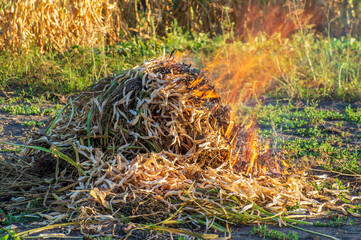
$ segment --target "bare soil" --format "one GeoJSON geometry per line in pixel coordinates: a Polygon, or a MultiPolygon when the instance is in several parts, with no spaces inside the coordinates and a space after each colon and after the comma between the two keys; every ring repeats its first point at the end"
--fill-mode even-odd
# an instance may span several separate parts
{"type": "MultiPolygon", "coordinates": [[[[19,144],[26,144],[29,139],[34,135],[32,134],[39,132],[41,129],[37,126],[28,126],[24,125],[24,122],[28,122],[32,121],[39,122],[46,122],[49,120],[49,116],[29,115],[12,115],[6,112],[0,111],[0,141],[19,144]]],[[[0,160],[6,156],[13,154],[17,147],[15,146],[0,144],[1,147],[0,152],[0,160]]],[[[0,109],[2,106],[0,104],[0,109]]]]}

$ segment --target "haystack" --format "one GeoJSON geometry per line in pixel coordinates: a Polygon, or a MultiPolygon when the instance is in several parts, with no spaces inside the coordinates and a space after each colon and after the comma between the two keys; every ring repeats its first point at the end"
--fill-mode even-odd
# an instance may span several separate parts
{"type": "MultiPolygon", "coordinates": [[[[68,104],[49,125],[45,135],[39,139],[30,141],[32,145],[41,145],[61,149],[61,152],[75,156],[85,174],[91,176],[87,181],[91,183],[95,178],[105,175],[101,172],[106,168],[110,167],[114,168],[123,162],[129,162],[138,157],[147,157],[154,154],[158,156],[169,155],[175,165],[179,161],[205,169],[207,167],[217,168],[223,165],[229,165],[233,148],[230,141],[235,134],[235,125],[229,122],[230,109],[222,105],[219,95],[199,70],[171,59],[159,59],[145,63],[140,67],[128,71],[120,75],[112,74],[104,78],[81,93],[73,96],[68,104]]],[[[32,150],[28,155],[39,154],[32,150]]],[[[96,183],[93,187],[100,185],[96,183]]]]}
{"type": "MultiPolygon", "coordinates": [[[[77,190],[110,190],[117,193],[117,198],[124,198],[135,191],[155,193],[157,200],[186,188],[196,179],[204,177],[199,172],[207,169],[230,168],[234,149],[232,142],[237,132],[236,125],[230,122],[230,109],[222,104],[219,94],[200,71],[184,63],[177,62],[174,58],[162,58],[145,63],[141,66],[122,73],[109,75],[79,94],[73,95],[67,105],[50,123],[44,135],[30,141],[30,145],[45,147],[52,150],[52,154],[31,148],[27,149],[26,155],[35,160],[33,170],[41,174],[59,172],[68,178],[80,181],[77,190]],[[64,160],[59,163],[54,159],[53,155],[64,160]]],[[[71,196],[71,200],[81,199],[85,197],[76,190],[71,196]]]]}
{"type": "MultiPolygon", "coordinates": [[[[292,214],[285,209],[296,205],[300,207],[295,217],[313,216],[325,213],[325,209],[335,207],[330,198],[322,196],[323,202],[317,200],[322,194],[309,184],[309,180],[303,175],[292,175],[276,178],[266,175],[254,176],[235,171],[231,167],[248,155],[240,133],[243,129],[231,121],[231,110],[222,104],[220,96],[202,73],[189,65],[178,62],[172,58],[158,58],[121,74],[109,75],[79,94],[74,95],[62,111],[51,121],[44,134],[30,141],[31,148],[26,149],[26,156],[32,160],[32,170],[42,174],[55,174],[55,197],[54,205],[60,205],[64,208],[53,218],[57,221],[69,217],[78,221],[88,221],[96,219],[112,221],[126,216],[133,221],[161,222],[162,224],[179,223],[191,223],[198,227],[202,223],[206,223],[207,228],[213,225],[215,219],[226,222],[239,223],[275,219],[274,215],[278,216],[280,224],[286,224],[288,220],[281,216],[292,214]],[[71,214],[59,213],[66,211],[71,214]],[[62,178],[67,180],[60,183],[62,178]]],[[[314,182],[324,180],[315,178],[314,182]]]]}

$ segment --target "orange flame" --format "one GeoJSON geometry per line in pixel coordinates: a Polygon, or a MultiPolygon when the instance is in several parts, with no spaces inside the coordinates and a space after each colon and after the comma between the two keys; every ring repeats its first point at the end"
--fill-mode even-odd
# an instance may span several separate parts
{"type": "MultiPolygon", "coordinates": [[[[236,41],[222,46],[215,57],[202,63],[205,65],[204,71],[216,88],[218,93],[211,88],[205,89],[201,88],[194,90],[194,94],[201,99],[222,97],[223,101],[234,110],[231,114],[228,126],[223,132],[233,146],[234,150],[234,160],[229,164],[236,170],[243,171],[247,174],[263,174],[267,172],[280,173],[287,173],[286,169],[281,169],[280,165],[288,167],[286,163],[281,160],[271,159],[271,149],[268,141],[262,151],[256,131],[254,118],[251,122],[246,116],[239,116],[237,110],[241,104],[246,103],[252,98],[257,99],[268,89],[272,88],[277,78],[281,77],[292,68],[290,60],[294,54],[293,50],[288,47],[288,39],[283,39],[299,29],[304,29],[311,25],[316,25],[323,19],[313,10],[312,6],[305,6],[304,10],[291,5],[284,7],[279,5],[269,6],[268,11],[260,11],[259,7],[251,4],[246,9],[246,21],[241,21],[242,28],[250,31],[246,34],[237,31],[237,23],[235,27],[235,35],[243,38],[248,37],[245,42],[236,41]],[[236,122],[241,122],[246,136],[241,145],[237,133],[239,124],[236,122]],[[256,34],[260,32],[265,32],[268,37],[256,34]],[[257,19],[261,19],[263,24],[257,25],[257,19]]],[[[190,87],[199,85],[203,79],[199,78],[190,83],[190,87]]]]}
{"type": "Polygon", "coordinates": [[[285,167],[289,167],[283,161],[279,162],[275,158],[271,156],[272,154],[269,140],[263,147],[263,151],[261,146],[259,145],[260,141],[256,133],[255,125],[251,123],[250,129],[247,129],[246,135],[244,139],[241,140],[244,141],[243,146],[240,146],[237,152],[234,156],[234,159],[232,164],[232,168],[239,172],[243,172],[248,175],[249,174],[255,175],[274,174],[280,175],[288,173],[286,169],[281,170],[280,163],[285,167]]]}
{"type": "Polygon", "coordinates": [[[219,98],[219,94],[210,86],[207,84],[201,85],[203,84],[201,84],[204,78],[202,77],[201,77],[194,80],[189,84],[188,88],[196,88],[198,89],[194,89],[192,93],[197,97],[201,98],[202,99],[208,99],[219,98]]]}
{"type": "Polygon", "coordinates": [[[264,39],[256,38],[243,46],[235,44],[226,46],[210,61],[206,63],[205,71],[215,85],[220,91],[225,101],[229,104],[235,104],[247,102],[253,96],[258,96],[271,86],[272,81],[276,76],[280,76],[286,70],[288,62],[287,58],[291,57],[292,52],[287,48],[282,40],[276,38],[265,43],[264,39]],[[268,45],[275,41],[273,46],[268,45]]]}
{"type": "MultiPolygon", "coordinates": [[[[223,47],[213,59],[206,63],[205,71],[226,103],[231,106],[233,110],[238,109],[240,104],[247,102],[251,97],[257,98],[263,94],[268,88],[272,87],[272,83],[274,79],[280,76],[290,68],[288,58],[292,57],[293,52],[285,46],[285,41],[276,37],[267,40],[260,37],[255,38],[244,44],[234,43],[223,47]]],[[[247,174],[265,174],[269,172],[280,174],[281,170],[277,160],[271,163],[271,150],[268,142],[261,152],[259,142],[260,142],[256,133],[255,120],[250,120],[243,116],[238,116],[238,111],[232,111],[228,127],[224,131],[224,135],[229,139],[235,150],[234,159],[231,165],[236,170],[245,172],[247,174]],[[238,126],[237,121],[242,121],[243,130],[247,133],[244,140],[236,139],[239,136],[235,132],[238,126]],[[239,141],[244,141],[243,146],[239,146],[239,141]]],[[[212,91],[206,94],[203,90],[201,97],[212,97],[212,91]]],[[[196,80],[197,82],[202,80],[196,80]]]]}

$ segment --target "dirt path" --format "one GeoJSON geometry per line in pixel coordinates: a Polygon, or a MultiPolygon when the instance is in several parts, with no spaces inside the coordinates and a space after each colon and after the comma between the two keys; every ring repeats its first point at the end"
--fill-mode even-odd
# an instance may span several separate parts
{"type": "MultiPolygon", "coordinates": [[[[297,225],[297,226],[309,231],[317,232],[323,234],[329,235],[341,240],[361,240],[361,219],[359,218],[349,217],[348,220],[353,220],[353,225],[347,225],[336,227],[317,227],[313,226],[297,225]]],[[[283,233],[287,235],[291,232],[297,232],[298,240],[313,240],[330,239],[323,236],[300,230],[290,227],[280,227],[277,225],[268,225],[269,230],[275,230],[283,233]]],[[[233,239],[241,239],[258,240],[264,238],[254,235],[250,235],[250,231],[254,228],[254,224],[250,226],[246,226],[232,227],[232,235],[233,239]]],[[[321,222],[328,222],[331,220],[328,218],[324,218],[322,219],[312,220],[312,222],[320,221],[321,222]]],[[[269,237],[264,239],[270,239],[269,237]]]]}
{"type": "MultiPolygon", "coordinates": [[[[50,117],[45,115],[16,115],[0,110],[0,141],[16,143],[21,144],[25,144],[33,134],[41,131],[42,125],[36,125],[36,123],[46,123],[50,117]],[[29,123],[34,122],[35,126],[23,123],[29,123]]],[[[334,227],[298,226],[304,229],[333,236],[338,239],[361,239],[361,218],[347,217],[346,225],[334,227]],[[349,223],[352,221],[352,225],[349,223]]],[[[295,229],[291,227],[280,227],[276,225],[270,225],[267,227],[271,230],[276,230],[285,233],[286,235],[290,232],[297,232],[298,238],[303,240],[310,239],[316,240],[323,239],[328,239],[327,237],[316,235],[312,233],[295,229]]],[[[268,239],[266,238],[250,234],[250,231],[257,225],[231,226],[232,234],[232,239],[268,239]]],[[[7,159],[20,150],[15,146],[0,144],[0,161],[7,159]]],[[[320,108],[324,109],[342,111],[347,105],[343,103],[327,102],[318,104],[320,108]]],[[[351,126],[343,125],[345,131],[348,127],[350,133],[355,136],[350,144],[356,145],[360,145],[361,143],[357,135],[361,134],[360,126],[351,126]]],[[[170,235],[164,234],[152,239],[170,239],[170,235]]],[[[326,223],[330,223],[330,218],[322,218],[324,219],[312,220],[313,222],[318,221],[326,223]]],[[[50,108],[54,106],[54,104],[48,103],[42,105],[42,108],[50,108]]],[[[0,109],[9,104],[3,103],[5,104],[0,104],[0,109]]],[[[331,129],[332,125],[331,123],[324,126],[331,129]]],[[[24,228],[29,228],[25,225],[18,225],[24,228]]]]}

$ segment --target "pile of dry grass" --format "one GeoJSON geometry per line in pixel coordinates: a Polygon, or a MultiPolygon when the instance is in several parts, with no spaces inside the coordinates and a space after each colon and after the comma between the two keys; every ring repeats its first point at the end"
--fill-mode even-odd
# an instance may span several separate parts
{"type": "MultiPolygon", "coordinates": [[[[47,216],[53,223],[66,218],[91,223],[95,220],[109,220],[124,219],[139,222],[157,222],[163,224],[189,224],[193,226],[205,225],[220,230],[219,225],[214,225],[215,221],[230,223],[244,223],[275,220],[282,224],[297,221],[292,218],[325,214],[327,209],[337,209],[343,211],[348,204],[337,205],[332,196],[341,194],[346,191],[330,190],[326,195],[310,185],[304,173],[294,174],[277,178],[265,174],[261,175],[245,174],[232,169],[233,163],[249,155],[239,153],[245,146],[239,133],[243,129],[230,121],[230,109],[223,106],[219,95],[198,70],[171,58],[159,58],[118,75],[109,75],[83,92],[73,96],[67,106],[53,119],[45,134],[31,141],[26,153],[31,174],[55,174],[52,208],[60,212],[47,216]],[[300,208],[296,211],[287,211],[296,205],[300,208]],[[70,178],[74,181],[69,185],[70,178]]],[[[317,177],[313,182],[325,181],[317,177]]]]}

